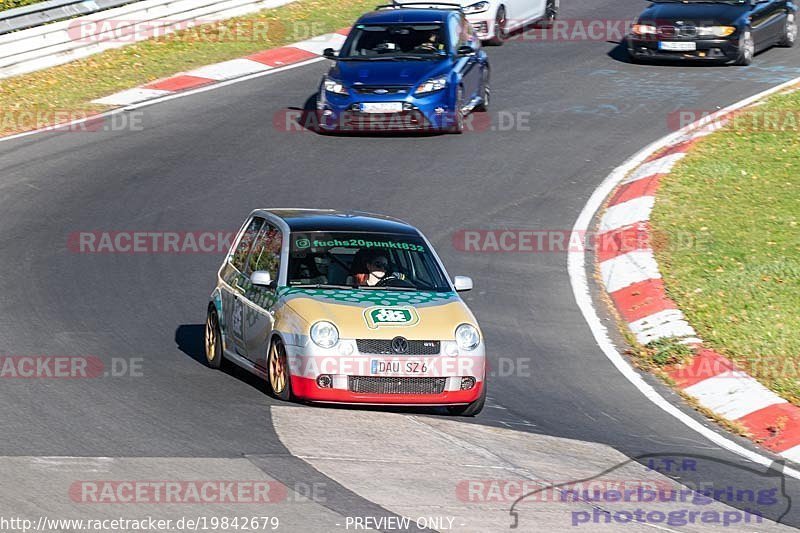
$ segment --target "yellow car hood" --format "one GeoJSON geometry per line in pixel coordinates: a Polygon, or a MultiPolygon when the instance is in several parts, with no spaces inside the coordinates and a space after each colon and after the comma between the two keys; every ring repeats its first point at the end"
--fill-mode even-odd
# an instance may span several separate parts
{"type": "Polygon", "coordinates": [[[366,290],[289,289],[282,295],[286,304],[309,325],[321,320],[327,320],[336,325],[342,338],[384,339],[399,336],[419,340],[453,340],[456,327],[464,322],[478,327],[476,319],[456,293],[366,290]]]}

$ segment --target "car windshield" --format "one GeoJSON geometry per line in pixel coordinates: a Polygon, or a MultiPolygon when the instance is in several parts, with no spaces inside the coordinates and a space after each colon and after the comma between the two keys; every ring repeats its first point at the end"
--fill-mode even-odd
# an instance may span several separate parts
{"type": "Polygon", "coordinates": [[[413,24],[369,25],[359,24],[352,30],[352,34],[339,55],[339,60],[428,60],[442,58],[448,51],[447,33],[443,24],[413,24]]]}
{"type": "Polygon", "coordinates": [[[323,289],[350,289],[354,288],[408,291],[424,291],[447,292],[453,290],[427,244],[421,237],[409,235],[359,232],[296,232],[291,235],[290,259],[288,265],[288,285],[296,287],[311,287],[323,289]]]}

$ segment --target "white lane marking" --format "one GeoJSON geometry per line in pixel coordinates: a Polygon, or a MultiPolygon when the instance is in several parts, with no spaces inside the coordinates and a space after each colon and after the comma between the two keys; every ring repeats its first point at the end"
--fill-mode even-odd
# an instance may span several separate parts
{"type": "Polygon", "coordinates": [[[150,100],[124,108],[126,110],[140,109],[146,107],[175,99],[214,90],[234,84],[255,79],[260,77],[272,75],[292,69],[301,67],[326,60],[324,57],[317,57],[303,61],[286,65],[261,72],[258,72],[233,79],[223,81],[189,90],[179,92],[150,100]]]}
{"type": "Polygon", "coordinates": [[[161,96],[172,94],[172,91],[152,89],[139,87],[122,91],[99,99],[93,100],[93,103],[108,105],[128,105],[140,102],[161,96]]]}
{"type": "Polygon", "coordinates": [[[784,457],[800,464],[800,445],[798,445],[779,453],[784,457]]]}
{"type": "Polygon", "coordinates": [[[298,48],[321,56],[325,48],[330,48],[336,50],[340,49],[346,40],[346,36],[335,33],[330,34],[326,34],[306,40],[286,45],[294,48],[298,48]]]}
{"type": "Polygon", "coordinates": [[[661,278],[657,263],[651,250],[638,250],[623,254],[600,263],[600,271],[602,280],[608,293],[612,293],[636,283],[648,280],[661,278]]]}
{"type": "MultiPolygon", "coordinates": [[[[688,427],[718,446],[760,465],[767,467],[774,461],[769,457],[748,449],[725,436],[695,420],[663,397],[630,365],[613,343],[594,306],[586,270],[586,253],[582,250],[570,250],[567,255],[567,267],[575,299],[599,347],[620,373],[650,401],[688,427]]],[[[576,220],[572,231],[581,235],[586,234],[594,216],[619,183],[653,153],[670,145],[681,137],[689,134],[698,124],[694,123],[648,145],[610,173],[594,191],[576,220]]],[[[721,116],[746,106],[760,99],[800,83],[799,77],[740,101],[722,110],[713,116],[721,116]]],[[[783,473],[800,481],[800,470],[785,466],[783,473]]],[[[784,455],[784,457],[800,459],[800,452],[793,451],[794,456],[784,455]]]]}
{"type": "Polygon", "coordinates": [[[641,196],[609,207],[602,217],[600,223],[599,234],[615,230],[640,222],[649,220],[652,211],[655,204],[655,196],[641,196]]]}
{"type": "Polygon", "coordinates": [[[740,371],[729,371],[706,379],[684,389],[686,393],[696,398],[701,405],[731,420],[735,420],[768,406],[787,402],[765,387],[745,373],[740,371]]]}
{"type": "Polygon", "coordinates": [[[685,151],[665,156],[641,165],[637,170],[621,183],[626,184],[659,174],[666,174],[670,172],[677,162],[686,156],[685,151]]]}
{"type": "Polygon", "coordinates": [[[652,341],[663,338],[676,337],[680,338],[685,337],[695,337],[697,332],[689,325],[681,311],[676,309],[668,309],[653,314],[628,324],[631,330],[641,344],[645,345],[652,341]]]}
{"type": "Polygon", "coordinates": [[[214,90],[234,84],[270,75],[305,66],[325,60],[323,57],[319,57],[273,69],[255,73],[241,77],[189,90],[164,95],[148,101],[124,107],[116,108],[96,115],[46,127],[1,137],[0,142],[10,141],[46,132],[63,129],[92,120],[145,107],[170,100],[188,96],[203,92],[214,90]]]}
{"type": "Polygon", "coordinates": [[[254,73],[272,69],[273,67],[245,58],[240,58],[209,65],[187,72],[188,75],[220,81],[234,78],[254,73]]]}

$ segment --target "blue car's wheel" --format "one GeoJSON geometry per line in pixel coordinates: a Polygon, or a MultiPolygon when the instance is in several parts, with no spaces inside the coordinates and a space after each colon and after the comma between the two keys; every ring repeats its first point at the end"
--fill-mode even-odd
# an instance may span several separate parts
{"type": "Polygon", "coordinates": [[[465,114],[463,110],[464,106],[464,94],[463,87],[459,86],[456,93],[456,98],[454,106],[453,123],[449,130],[451,133],[460,134],[464,132],[465,118],[465,114]]]}
{"type": "Polygon", "coordinates": [[[488,69],[486,69],[483,74],[482,87],[481,103],[475,107],[475,111],[484,112],[488,111],[490,103],[491,97],[490,81],[490,77],[488,69]]]}

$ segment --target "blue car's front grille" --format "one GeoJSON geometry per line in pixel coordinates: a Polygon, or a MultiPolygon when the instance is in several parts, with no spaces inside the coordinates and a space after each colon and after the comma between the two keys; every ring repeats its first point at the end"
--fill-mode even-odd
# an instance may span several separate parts
{"type": "Polygon", "coordinates": [[[408,94],[411,88],[410,86],[357,86],[353,88],[359,94],[373,94],[377,95],[394,94],[408,94]]]}

